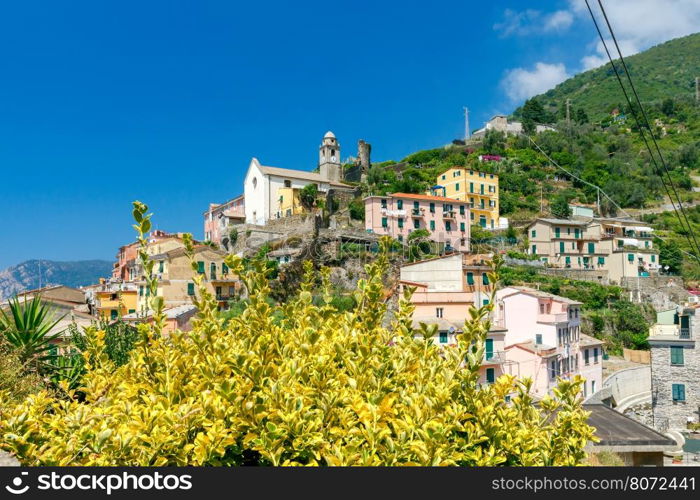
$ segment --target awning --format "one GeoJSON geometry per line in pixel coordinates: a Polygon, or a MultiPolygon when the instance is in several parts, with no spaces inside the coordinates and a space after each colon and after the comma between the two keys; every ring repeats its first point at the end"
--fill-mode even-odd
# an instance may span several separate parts
{"type": "Polygon", "coordinates": [[[639,232],[653,232],[653,228],[644,226],[630,226],[625,228],[628,230],[631,230],[639,232]]]}

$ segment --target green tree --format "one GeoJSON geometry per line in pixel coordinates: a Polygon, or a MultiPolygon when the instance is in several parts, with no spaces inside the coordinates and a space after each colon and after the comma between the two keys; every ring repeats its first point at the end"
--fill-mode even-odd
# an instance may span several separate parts
{"type": "Polygon", "coordinates": [[[668,266],[667,272],[674,274],[679,274],[681,271],[683,263],[683,254],[678,243],[673,240],[664,240],[656,239],[660,252],[659,256],[660,264],[666,271],[666,266],[668,266]]]}
{"type": "Polygon", "coordinates": [[[560,196],[562,195],[556,197],[550,205],[550,211],[552,215],[557,218],[568,219],[571,215],[571,210],[568,199],[564,196],[560,196]]]}
{"type": "Polygon", "coordinates": [[[316,204],[318,193],[318,188],[316,184],[312,183],[303,187],[300,192],[300,200],[303,207],[309,210],[316,204]]]}
{"type": "Polygon", "coordinates": [[[411,262],[423,259],[426,255],[430,254],[430,240],[429,240],[431,233],[426,229],[417,229],[410,233],[407,239],[409,258],[411,262]]]}
{"type": "Polygon", "coordinates": [[[589,119],[587,114],[583,108],[578,108],[576,112],[575,119],[578,124],[584,124],[589,122],[589,119]]]}
{"type": "Polygon", "coordinates": [[[355,220],[364,220],[365,212],[365,207],[364,203],[362,199],[353,199],[349,204],[349,209],[350,217],[355,220]]]}
{"type": "Polygon", "coordinates": [[[675,104],[673,99],[671,98],[667,98],[662,101],[661,108],[661,110],[666,116],[670,117],[674,115],[675,111],[675,104]]]}

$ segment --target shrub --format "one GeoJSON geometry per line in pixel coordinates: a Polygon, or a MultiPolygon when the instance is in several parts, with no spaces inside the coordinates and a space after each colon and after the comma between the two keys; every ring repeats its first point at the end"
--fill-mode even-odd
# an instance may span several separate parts
{"type": "MultiPolygon", "coordinates": [[[[400,297],[398,310],[386,324],[383,277],[389,266],[387,252],[390,241],[385,238],[376,259],[366,266],[368,278],[358,282],[353,310],[341,314],[333,305],[328,269],[321,271],[322,305],[314,305],[312,294],[317,278],[310,263],[306,263],[304,278],[297,295],[280,307],[267,302],[270,289],[263,260],[256,260],[247,272],[238,256],[226,256],[227,264],[246,284],[249,304],[239,317],[231,317],[225,325],[216,310],[216,302],[196,273],[197,296],[193,299],[199,310],[191,331],[161,335],[162,302],[151,298],[155,322],[138,326],[141,338],[126,364],[117,368],[104,352],[104,333],[94,328],[87,329],[86,370],[83,381],[84,402],[56,399],[44,391],[16,404],[0,393],[0,446],[28,465],[393,465],[576,465],[585,459],[584,445],[594,437],[579,396],[581,379],[560,382],[552,397],[544,397],[537,406],[529,392],[531,382],[504,375],[488,386],[478,384],[493,301],[471,312],[456,347],[444,349],[432,341],[437,327],[412,328],[411,289],[400,297]]],[[[140,204],[137,228],[143,228],[145,206],[140,204]]],[[[185,238],[187,253],[193,259],[191,238],[185,238]]],[[[498,261],[490,278],[497,282],[498,261]]],[[[148,275],[153,266],[144,265],[148,275]]]]}

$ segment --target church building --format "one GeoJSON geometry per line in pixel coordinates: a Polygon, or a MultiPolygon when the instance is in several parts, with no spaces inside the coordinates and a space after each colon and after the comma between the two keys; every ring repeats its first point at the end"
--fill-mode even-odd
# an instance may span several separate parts
{"type": "Polygon", "coordinates": [[[332,190],[348,190],[353,188],[343,183],[343,173],[340,157],[340,146],[334,134],[329,130],[323,137],[319,150],[318,172],[287,169],[262,165],[257,158],[252,158],[244,182],[245,214],[245,222],[249,224],[264,225],[271,219],[277,219],[301,213],[303,209],[300,200],[301,189],[310,184],[316,184],[319,193],[325,194],[332,190]]]}

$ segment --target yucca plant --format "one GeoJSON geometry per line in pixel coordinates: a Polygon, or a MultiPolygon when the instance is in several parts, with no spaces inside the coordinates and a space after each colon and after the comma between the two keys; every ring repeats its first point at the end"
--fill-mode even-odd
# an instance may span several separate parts
{"type": "Polygon", "coordinates": [[[15,347],[22,362],[32,360],[36,361],[35,368],[50,357],[51,342],[57,338],[61,333],[50,333],[64,316],[59,316],[51,306],[41,301],[41,297],[37,295],[30,300],[26,299],[22,302],[16,297],[8,301],[9,311],[0,308],[0,333],[15,347]]]}

